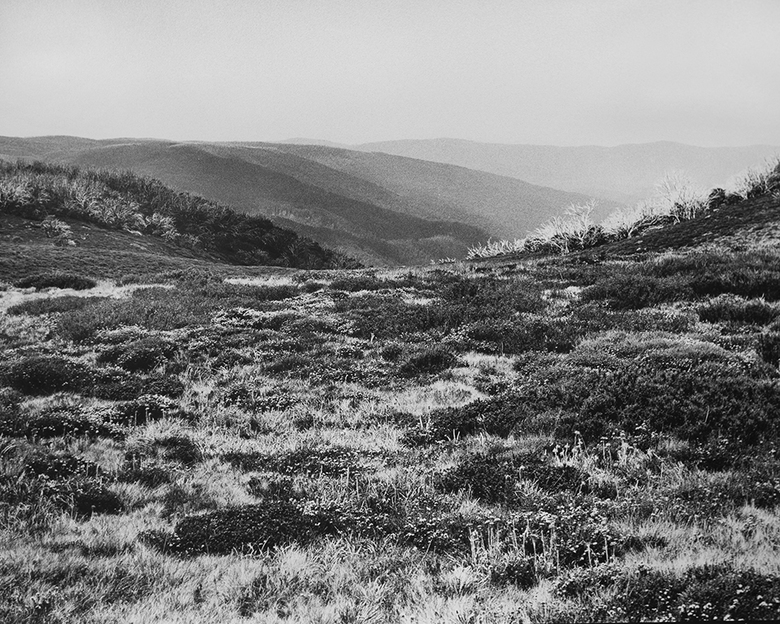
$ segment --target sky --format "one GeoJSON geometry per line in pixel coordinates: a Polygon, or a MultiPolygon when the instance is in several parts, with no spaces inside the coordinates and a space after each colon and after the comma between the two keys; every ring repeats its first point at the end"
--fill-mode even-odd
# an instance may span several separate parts
{"type": "Polygon", "coordinates": [[[95,138],[138,137],[218,141],[270,141],[302,137],[352,144],[375,141],[450,137],[486,142],[561,145],[612,145],[670,140],[702,146],[780,145],[780,0],[43,0],[0,0],[0,136],[31,136],[57,134],[95,138]]]}

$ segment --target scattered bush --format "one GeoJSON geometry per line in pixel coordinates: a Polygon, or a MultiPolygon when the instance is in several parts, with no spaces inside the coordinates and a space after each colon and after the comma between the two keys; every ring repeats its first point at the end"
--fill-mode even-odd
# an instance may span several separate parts
{"type": "Polygon", "coordinates": [[[18,288],[28,288],[33,287],[37,290],[48,288],[83,290],[94,288],[97,284],[95,280],[74,274],[59,272],[53,272],[33,275],[17,280],[13,285],[18,288]]]}
{"type": "Polygon", "coordinates": [[[685,621],[772,620],[780,617],[780,578],[750,570],[737,570],[727,563],[692,567],[682,574],[641,567],[635,571],[619,572],[606,566],[573,573],[558,584],[558,592],[565,596],[584,596],[600,587],[615,587],[609,598],[590,605],[582,616],[590,621],[685,621]]]}
{"type": "Polygon", "coordinates": [[[260,471],[272,471],[287,475],[303,475],[314,477],[321,475],[334,476],[339,476],[347,474],[356,474],[362,470],[360,463],[360,457],[356,451],[347,447],[334,446],[318,448],[305,447],[289,451],[273,454],[231,452],[223,455],[223,459],[232,465],[243,470],[260,471]]]}
{"type": "Polygon", "coordinates": [[[146,372],[163,364],[174,355],[177,349],[175,344],[167,340],[154,337],[148,337],[128,344],[112,346],[99,354],[97,359],[98,363],[110,363],[132,372],[146,372]]]}
{"type": "Polygon", "coordinates": [[[17,410],[12,413],[6,413],[0,420],[0,434],[12,437],[27,437],[39,439],[45,439],[66,435],[95,437],[100,436],[107,436],[114,437],[119,433],[111,423],[106,421],[98,414],[72,406],[59,406],[55,405],[33,412],[24,412],[17,410]]]}
{"type": "Polygon", "coordinates": [[[165,417],[179,417],[183,416],[176,403],[167,397],[158,395],[144,395],[135,400],[127,402],[118,406],[117,411],[114,417],[114,422],[124,425],[138,426],[161,419],[165,417]]]}
{"type": "Polygon", "coordinates": [[[767,325],[780,316],[780,308],[761,300],[746,300],[733,296],[723,295],[698,308],[698,312],[700,320],[713,323],[720,322],[743,324],[767,325]]]}
{"type": "Polygon", "coordinates": [[[399,367],[399,373],[404,376],[408,377],[426,374],[435,374],[443,371],[456,365],[458,360],[454,353],[447,349],[440,347],[432,347],[412,354],[405,359],[399,367]]]}
{"type": "Polygon", "coordinates": [[[619,275],[600,280],[594,285],[587,288],[582,292],[582,302],[602,300],[607,300],[613,309],[637,309],[662,303],[692,298],[691,288],[684,282],[673,278],[659,279],[642,275],[619,275]]]}
{"type": "Polygon", "coordinates": [[[105,300],[105,298],[99,297],[86,297],[70,295],[58,297],[51,297],[43,299],[35,299],[23,302],[10,307],[6,312],[11,315],[20,315],[25,314],[35,316],[46,314],[60,313],[73,311],[82,309],[105,300]]]}
{"type": "Polygon", "coordinates": [[[22,468],[24,473],[38,477],[42,476],[54,480],[60,480],[76,476],[95,477],[99,475],[99,468],[95,463],[76,456],[68,452],[58,452],[47,449],[37,448],[26,456],[22,468]]]}
{"type": "Polygon", "coordinates": [[[760,335],[759,337],[758,352],[762,359],[769,364],[775,366],[780,366],[780,332],[768,332],[760,335]]]}
{"type": "Polygon", "coordinates": [[[76,361],[57,356],[42,356],[30,356],[6,366],[0,370],[0,378],[9,386],[27,395],[46,395],[61,391],[77,392],[91,384],[91,371],[88,366],[76,361]]]}
{"type": "Polygon", "coordinates": [[[518,490],[518,482],[522,479],[533,481],[541,488],[552,493],[567,491],[572,493],[589,492],[589,475],[571,466],[551,466],[535,455],[528,454],[506,457],[489,454],[475,454],[466,457],[455,467],[443,473],[437,486],[446,492],[469,490],[474,497],[490,503],[510,503],[517,502],[518,490]]]}

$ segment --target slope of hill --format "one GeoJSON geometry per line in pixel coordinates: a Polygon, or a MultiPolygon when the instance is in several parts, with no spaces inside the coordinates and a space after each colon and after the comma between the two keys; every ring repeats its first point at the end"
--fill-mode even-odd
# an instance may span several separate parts
{"type": "Polygon", "coordinates": [[[579,147],[566,147],[530,145],[492,144],[453,139],[407,140],[363,144],[352,148],[403,156],[456,165],[516,178],[535,184],[607,198],[622,203],[633,203],[650,195],[654,186],[663,175],[672,170],[684,171],[694,184],[706,188],[723,187],[731,177],[773,155],[780,153],[780,147],[764,145],[744,147],[705,148],[670,142],[622,145],[614,147],[583,146],[579,147]]]}
{"type": "Polygon", "coordinates": [[[396,264],[418,263],[445,256],[463,257],[469,246],[493,236],[522,236],[568,204],[586,202],[588,197],[535,186],[505,177],[411,159],[318,146],[259,143],[178,143],[167,141],[120,139],[97,141],[67,137],[42,137],[33,139],[0,138],[0,154],[10,158],[35,158],[93,166],[123,168],[158,178],[178,190],[193,192],[250,213],[264,215],[368,262],[396,264]]]}
{"type": "Polygon", "coordinates": [[[333,268],[353,261],[289,230],[277,227],[267,220],[237,212],[199,197],[175,192],[152,178],[142,178],[130,173],[113,173],[38,162],[12,164],[0,160],[0,218],[3,228],[2,273],[13,271],[14,257],[18,260],[28,253],[33,256],[58,254],[52,249],[36,248],[38,244],[48,242],[48,247],[76,248],[72,256],[94,258],[102,254],[140,254],[148,259],[159,255],[233,264],[291,266],[310,268],[333,268]]]}

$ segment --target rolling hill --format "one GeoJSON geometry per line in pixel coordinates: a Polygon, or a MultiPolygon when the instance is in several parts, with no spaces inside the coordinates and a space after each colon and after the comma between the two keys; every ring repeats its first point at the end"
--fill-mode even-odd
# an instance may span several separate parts
{"type": "Polygon", "coordinates": [[[453,139],[405,140],[362,144],[350,148],[372,152],[378,152],[456,165],[519,179],[534,184],[606,198],[621,203],[634,203],[651,195],[654,186],[667,172],[676,170],[685,172],[694,184],[706,188],[724,186],[731,177],[771,156],[780,152],[780,147],[766,145],[707,148],[668,142],[622,145],[614,147],[585,146],[567,147],[532,145],[492,144],[453,139]]]}
{"type": "MultiPolygon", "coordinates": [[[[177,190],[195,193],[251,214],[266,216],[276,223],[369,263],[397,265],[428,262],[439,257],[462,257],[469,246],[492,237],[522,236],[570,204],[588,201],[588,196],[528,184],[512,178],[422,160],[322,146],[262,143],[188,143],[143,139],[90,140],[73,137],[40,137],[27,139],[0,137],[0,158],[19,158],[71,163],[82,166],[124,169],[154,177],[177,190]]],[[[606,201],[601,210],[608,211],[613,205],[606,201]]]]}

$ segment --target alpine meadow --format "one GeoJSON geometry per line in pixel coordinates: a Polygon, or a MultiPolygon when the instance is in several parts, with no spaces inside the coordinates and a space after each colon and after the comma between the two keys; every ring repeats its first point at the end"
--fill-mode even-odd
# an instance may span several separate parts
{"type": "Polygon", "coordinates": [[[0,624],[511,624],[780,621],[780,59],[778,0],[137,0],[1,0],[0,5],[0,624]]]}

